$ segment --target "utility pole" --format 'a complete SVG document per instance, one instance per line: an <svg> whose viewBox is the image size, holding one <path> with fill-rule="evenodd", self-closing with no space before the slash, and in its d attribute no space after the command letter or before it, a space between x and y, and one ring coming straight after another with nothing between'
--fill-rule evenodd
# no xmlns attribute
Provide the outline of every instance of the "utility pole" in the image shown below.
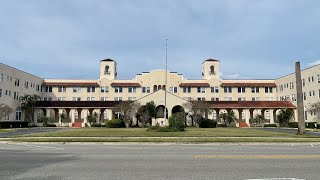
<svg viewBox="0 0 320 180"><path fill-rule="evenodd" d="M297 134L305 134L305 128L304 111L303 98L302 87L301 70L300 66L300 62L299 61L295 63L295 72L296 80L297 98L297 102L298 118L298 130Z"/></svg>
<svg viewBox="0 0 320 180"><path fill-rule="evenodd" d="M168 89L167 84L167 43L168 39L164 39L166 40L166 56L165 61L166 59L165 66L165 90L164 88L165 92L165 98L164 102L165 104L164 111L164 115L165 121L166 123L166 118L167 114L166 109L167 109L166 105L167 107L167 101L166 103L167 99L167 87Z"/></svg>

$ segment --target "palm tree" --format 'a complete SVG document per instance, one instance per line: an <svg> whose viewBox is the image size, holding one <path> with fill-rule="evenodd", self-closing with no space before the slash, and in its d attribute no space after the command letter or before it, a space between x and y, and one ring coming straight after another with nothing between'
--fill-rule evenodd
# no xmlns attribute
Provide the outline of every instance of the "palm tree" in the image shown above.
<svg viewBox="0 0 320 180"><path fill-rule="evenodd" d="M254 121L258 123L260 127L262 121L264 120L262 115L260 114L256 114L254 118Z"/></svg>
<svg viewBox="0 0 320 180"><path fill-rule="evenodd" d="M227 125L228 127L233 123L236 121L236 116L234 112L235 111L230 111L226 113L222 113L220 114L220 118L222 118Z"/></svg>
<svg viewBox="0 0 320 180"><path fill-rule="evenodd" d="M21 107L25 112L25 114L28 120L33 123L34 121L34 112L36 103L40 100L41 97L39 95L33 94L34 95L29 95L21 96L19 99L19 100L21 103Z"/></svg>
<svg viewBox="0 0 320 180"><path fill-rule="evenodd" d="M294 115L294 111L291 109L281 109L279 114L277 115L277 119L281 127L282 126L286 126L290 120L291 120Z"/></svg>

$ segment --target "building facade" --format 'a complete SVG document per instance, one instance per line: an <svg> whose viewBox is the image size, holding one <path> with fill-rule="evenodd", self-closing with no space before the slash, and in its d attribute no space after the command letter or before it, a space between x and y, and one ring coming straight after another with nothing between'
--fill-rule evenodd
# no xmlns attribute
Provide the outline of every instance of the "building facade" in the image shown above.
<svg viewBox="0 0 320 180"><path fill-rule="evenodd" d="M182 109L188 116L188 109L183 105L191 100L198 100L207 101L212 105L213 113L208 117L220 121L219 116L219 112L234 110L238 117L238 124L243 123L250 125L254 114L262 114L267 121L265 123L274 123L277 110L285 108L291 108L295 109L295 89L294 85L295 79L294 73L277 79L263 80L254 79L250 80L224 80L219 77L220 61L212 59L205 60L202 64L202 79L195 80L187 79L181 74L174 72L167 72L164 70L154 70L136 75L133 79L125 80L117 80L117 63L110 59L100 60L100 79L94 80L44 79L21 71L0 63L0 97L1 101L10 106L17 112L2 120L19 120L24 118L17 118L15 115L20 113L20 104L17 97L27 94L38 94L41 98L41 102L38 108L39 110L35 116L39 121L39 117L43 115L57 119L57 116L63 112L71 119L71 124L77 122L86 123L86 115L95 112L100 116L99 120L107 120L113 118L115 114L112 110L115 104L120 101L136 101L142 104L153 100L158 107L167 108L167 113L169 117L178 109ZM319 72L320 65L318 65L301 71L304 85L305 99L304 103L306 111L305 120L311 122L316 121L307 110L309 104L320 100L320 70ZM160 118L153 123L166 124L165 120ZM167 84L164 78L167 77ZM310 97L306 96L311 93ZM16 81L19 81L18 86Z"/></svg>

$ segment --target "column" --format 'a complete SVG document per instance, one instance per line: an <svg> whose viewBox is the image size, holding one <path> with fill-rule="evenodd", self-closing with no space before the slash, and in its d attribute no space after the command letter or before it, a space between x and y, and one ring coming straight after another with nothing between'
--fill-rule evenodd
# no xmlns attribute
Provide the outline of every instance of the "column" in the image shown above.
<svg viewBox="0 0 320 180"><path fill-rule="evenodd" d="M277 118L277 110L279 109L274 109L272 115L273 113L273 121L276 122Z"/></svg>
<svg viewBox="0 0 320 180"><path fill-rule="evenodd" d="M239 122L243 122L242 117L242 115L243 109L238 109L239 117Z"/></svg>
<svg viewBox="0 0 320 180"><path fill-rule="evenodd" d="M270 117L270 124L274 124L274 119L275 121L274 116L273 114L274 110L275 109L269 109Z"/></svg>
<svg viewBox="0 0 320 180"><path fill-rule="evenodd" d="M253 113L255 109L249 109L250 115L250 121L249 119L250 125L253 121L254 117L254 113Z"/></svg>
<svg viewBox="0 0 320 180"><path fill-rule="evenodd" d="M216 120L217 122L221 122L220 115L220 109L216 108L217 109L214 109L216 113Z"/></svg>

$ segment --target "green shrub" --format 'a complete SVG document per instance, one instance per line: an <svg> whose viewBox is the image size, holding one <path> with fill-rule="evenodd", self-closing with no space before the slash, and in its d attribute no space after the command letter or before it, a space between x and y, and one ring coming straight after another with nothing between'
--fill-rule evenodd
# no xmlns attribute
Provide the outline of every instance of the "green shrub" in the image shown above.
<svg viewBox="0 0 320 180"><path fill-rule="evenodd" d="M185 127L184 119L181 117L183 116L173 115L169 118L169 128L174 129L174 131L185 131L186 125Z"/></svg>
<svg viewBox="0 0 320 180"><path fill-rule="evenodd" d="M227 124L217 124L216 127L228 127Z"/></svg>
<svg viewBox="0 0 320 180"><path fill-rule="evenodd" d="M179 130L171 128L166 126L167 127L154 126L152 126L148 128L147 131L152 132L179 132Z"/></svg>
<svg viewBox="0 0 320 180"><path fill-rule="evenodd" d="M43 127L58 127L54 124L43 124Z"/></svg>
<svg viewBox="0 0 320 180"><path fill-rule="evenodd" d="M298 122L288 122L287 125L287 127L292 128L298 128Z"/></svg>
<svg viewBox="0 0 320 180"><path fill-rule="evenodd" d="M217 122L214 120L206 119L204 119L200 121L199 126L201 128L216 128L217 126Z"/></svg>
<svg viewBox="0 0 320 180"><path fill-rule="evenodd" d="M102 125L100 124L92 124L91 127L102 127Z"/></svg>
<svg viewBox="0 0 320 180"><path fill-rule="evenodd" d="M29 122L28 124L28 122L24 122L8 121L2 121L4 122L0 122L0 128L24 128L28 127Z"/></svg>
<svg viewBox="0 0 320 180"><path fill-rule="evenodd" d="M311 129L317 128L317 122L309 122L304 124L307 124L305 125L307 129L308 128L313 128Z"/></svg>
<svg viewBox="0 0 320 180"><path fill-rule="evenodd" d="M279 127L275 124L264 124L264 127Z"/></svg>
<svg viewBox="0 0 320 180"><path fill-rule="evenodd" d="M109 128L121 128L125 127L125 123L120 119L113 119L106 122L106 127Z"/></svg>

